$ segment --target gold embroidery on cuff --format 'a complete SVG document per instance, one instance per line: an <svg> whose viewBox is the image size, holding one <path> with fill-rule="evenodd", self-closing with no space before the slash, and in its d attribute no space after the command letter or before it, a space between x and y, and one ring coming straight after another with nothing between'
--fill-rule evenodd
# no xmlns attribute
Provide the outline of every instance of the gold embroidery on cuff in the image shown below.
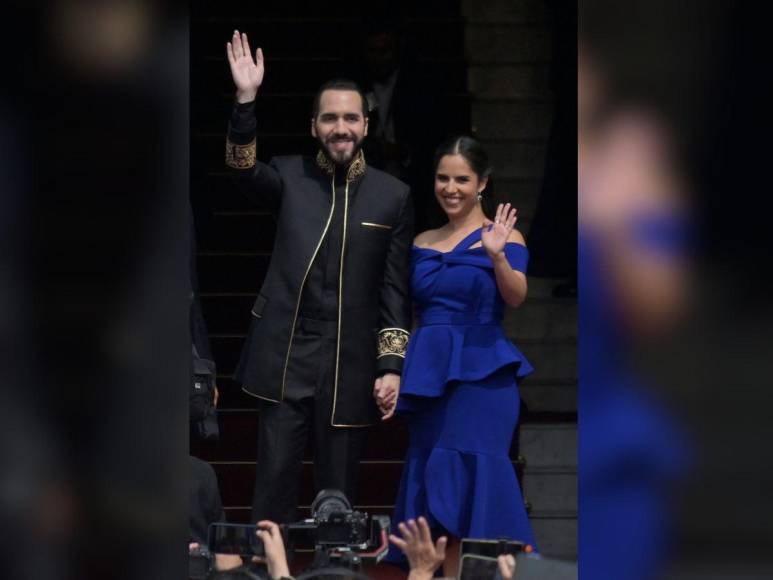
<svg viewBox="0 0 773 580"><path fill-rule="evenodd" d="M409 334L406 330L398 328L388 328L380 331L378 335L378 358L389 355L396 355L404 358L406 353L409 336Z"/></svg>
<svg viewBox="0 0 773 580"><path fill-rule="evenodd" d="M256 166L256 141L254 138L253 141L244 145L240 145L227 140L226 147L226 165L235 169L248 169Z"/></svg>
<svg viewBox="0 0 773 580"><path fill-rule="evenodd" d="M369 222L361 222L362 227L363 226L377 228L388 230L392 230L392 226L388 225L381 224Z"/></svg>

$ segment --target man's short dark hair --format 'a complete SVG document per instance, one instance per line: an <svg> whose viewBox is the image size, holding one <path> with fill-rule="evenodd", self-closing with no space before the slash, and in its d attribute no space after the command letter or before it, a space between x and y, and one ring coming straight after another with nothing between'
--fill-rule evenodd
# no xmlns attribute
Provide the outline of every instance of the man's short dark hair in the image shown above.
<svg viewBox="0 0 773 580"><path fill-rule="evenodd" d="M360 95L362 103L362 111L364 119L368 117L368 104L364 93L357 83L348 79L339 78L325 82L318 90L314 98L312 115L315 120L319 112L322 93L329 90L354 91Z"/></svg>

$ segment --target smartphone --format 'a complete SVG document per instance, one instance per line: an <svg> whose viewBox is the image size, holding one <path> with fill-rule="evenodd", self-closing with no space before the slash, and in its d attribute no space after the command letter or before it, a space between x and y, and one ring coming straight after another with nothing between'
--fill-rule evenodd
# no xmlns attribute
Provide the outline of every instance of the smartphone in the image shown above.
<svg viewBox="0 0 773 580"><path fill-rule="evenodd" d="M542 558L531 555L523 554L516 555L516 571L514 576L516 580L540 580L546 578L553 580L577 580L578 576L578 570L577 563L547 558Z"/></svg>
<svg viewBox="0 0 773 580"><path fill-rule="evenodd" d="M459 573L459 580L470 580L493 579L497 576L498 570L498 562L496 557L493 558L469 553L461 555Z"/></svg>
<svg viewBox="0 0 773 580"><path fill-rule="evenodd" d="M513 580L578 580L578 575L577 563L544 558L523 553L516 555L516 565ZM479 580L484 579L501 580L497 558L467 553L461 556L459 580Z"/></svg>
<svg viewBox="0 0 773 580"><path fill-rule="evenodd" d="M502 539L491 540L485 539L464 538L461 542L461 556L467 554L481 556L496 559L499 555L506 554L514 555L531 550L523 543L518 541Z"/></svg>
<svg viewBox="0 0 773 580"><path fill-rule="evenodd" d="M253 524L243 524L211 523L208 529L208 545L210 553L217 554L227 554L238 555L247 557L264 555L264 547L262 541L256 534L257 526Z"/></svg>

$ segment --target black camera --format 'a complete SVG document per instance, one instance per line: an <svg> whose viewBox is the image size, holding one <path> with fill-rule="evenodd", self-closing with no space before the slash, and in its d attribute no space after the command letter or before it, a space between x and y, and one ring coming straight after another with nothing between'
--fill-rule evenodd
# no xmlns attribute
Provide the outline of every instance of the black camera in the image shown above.
<svg viewBox="0 0 773 580"><path fill-rule="evenodd" d="M323 490L317 496L311 506L312 517L316 527L316 545L321 546L344 546L365 548L369 539L367 523L368 517L365 513L353 511L346 496L339 490Z"/></svg>
<svg viewBox="0 0 773 580"><path fill-rule="evenodd" d="M288 537L293 548L314 548L315 556L310 571L331 566L337 566L356 570L365 562L379 562L388 552L388 538L390 521L388 516L374 516L369 518L368 514L353 510L345 494L338 490L323 490L318 493L311 506L311 518L286 526Z"/></svg>
<svg viewBox="0 0 773 580"><path fill-rule="evenodd" d="M389 517L382 515L370 517L365 513L353 510L346 496L339 490L321 490L311 505L312 517L295 523L280 526L288 557L295 549L314 549L314 560L309 570L314 571L334 567L358 570L363 563L379 562L388 552ZM238 555L247 558L264 555L264 546L257 534L257 526L253 524L239 524L211 523L208 532L208 546L211 553Z"/></svg>

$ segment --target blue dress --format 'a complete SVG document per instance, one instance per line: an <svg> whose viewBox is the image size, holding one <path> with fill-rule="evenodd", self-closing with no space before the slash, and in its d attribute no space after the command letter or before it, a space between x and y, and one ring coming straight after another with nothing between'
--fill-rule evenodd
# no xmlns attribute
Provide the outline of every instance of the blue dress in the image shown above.
<svg viewBox="0 0 773 580"><path fill-rule="evenodd" d="M492 262L482 247L469 248L481 239L481 229L471 233L450 252L444 253L431 249L414 247L412 253L411 286L418 317L418 327L412 335L407 350L397 411L409 418L410 438L393 519L394 524L424 515L436 534L448 533L458 538L511 538L536 546L512 463L508 454L518 419L520 400L516 382L534 370L523 355L507 338L501 325L504 303L497 288ZM508 243L504 251L513 269L525 272L529 253L522 244ZM400 554L393 550L388 560L400 561Z"/></svg>

